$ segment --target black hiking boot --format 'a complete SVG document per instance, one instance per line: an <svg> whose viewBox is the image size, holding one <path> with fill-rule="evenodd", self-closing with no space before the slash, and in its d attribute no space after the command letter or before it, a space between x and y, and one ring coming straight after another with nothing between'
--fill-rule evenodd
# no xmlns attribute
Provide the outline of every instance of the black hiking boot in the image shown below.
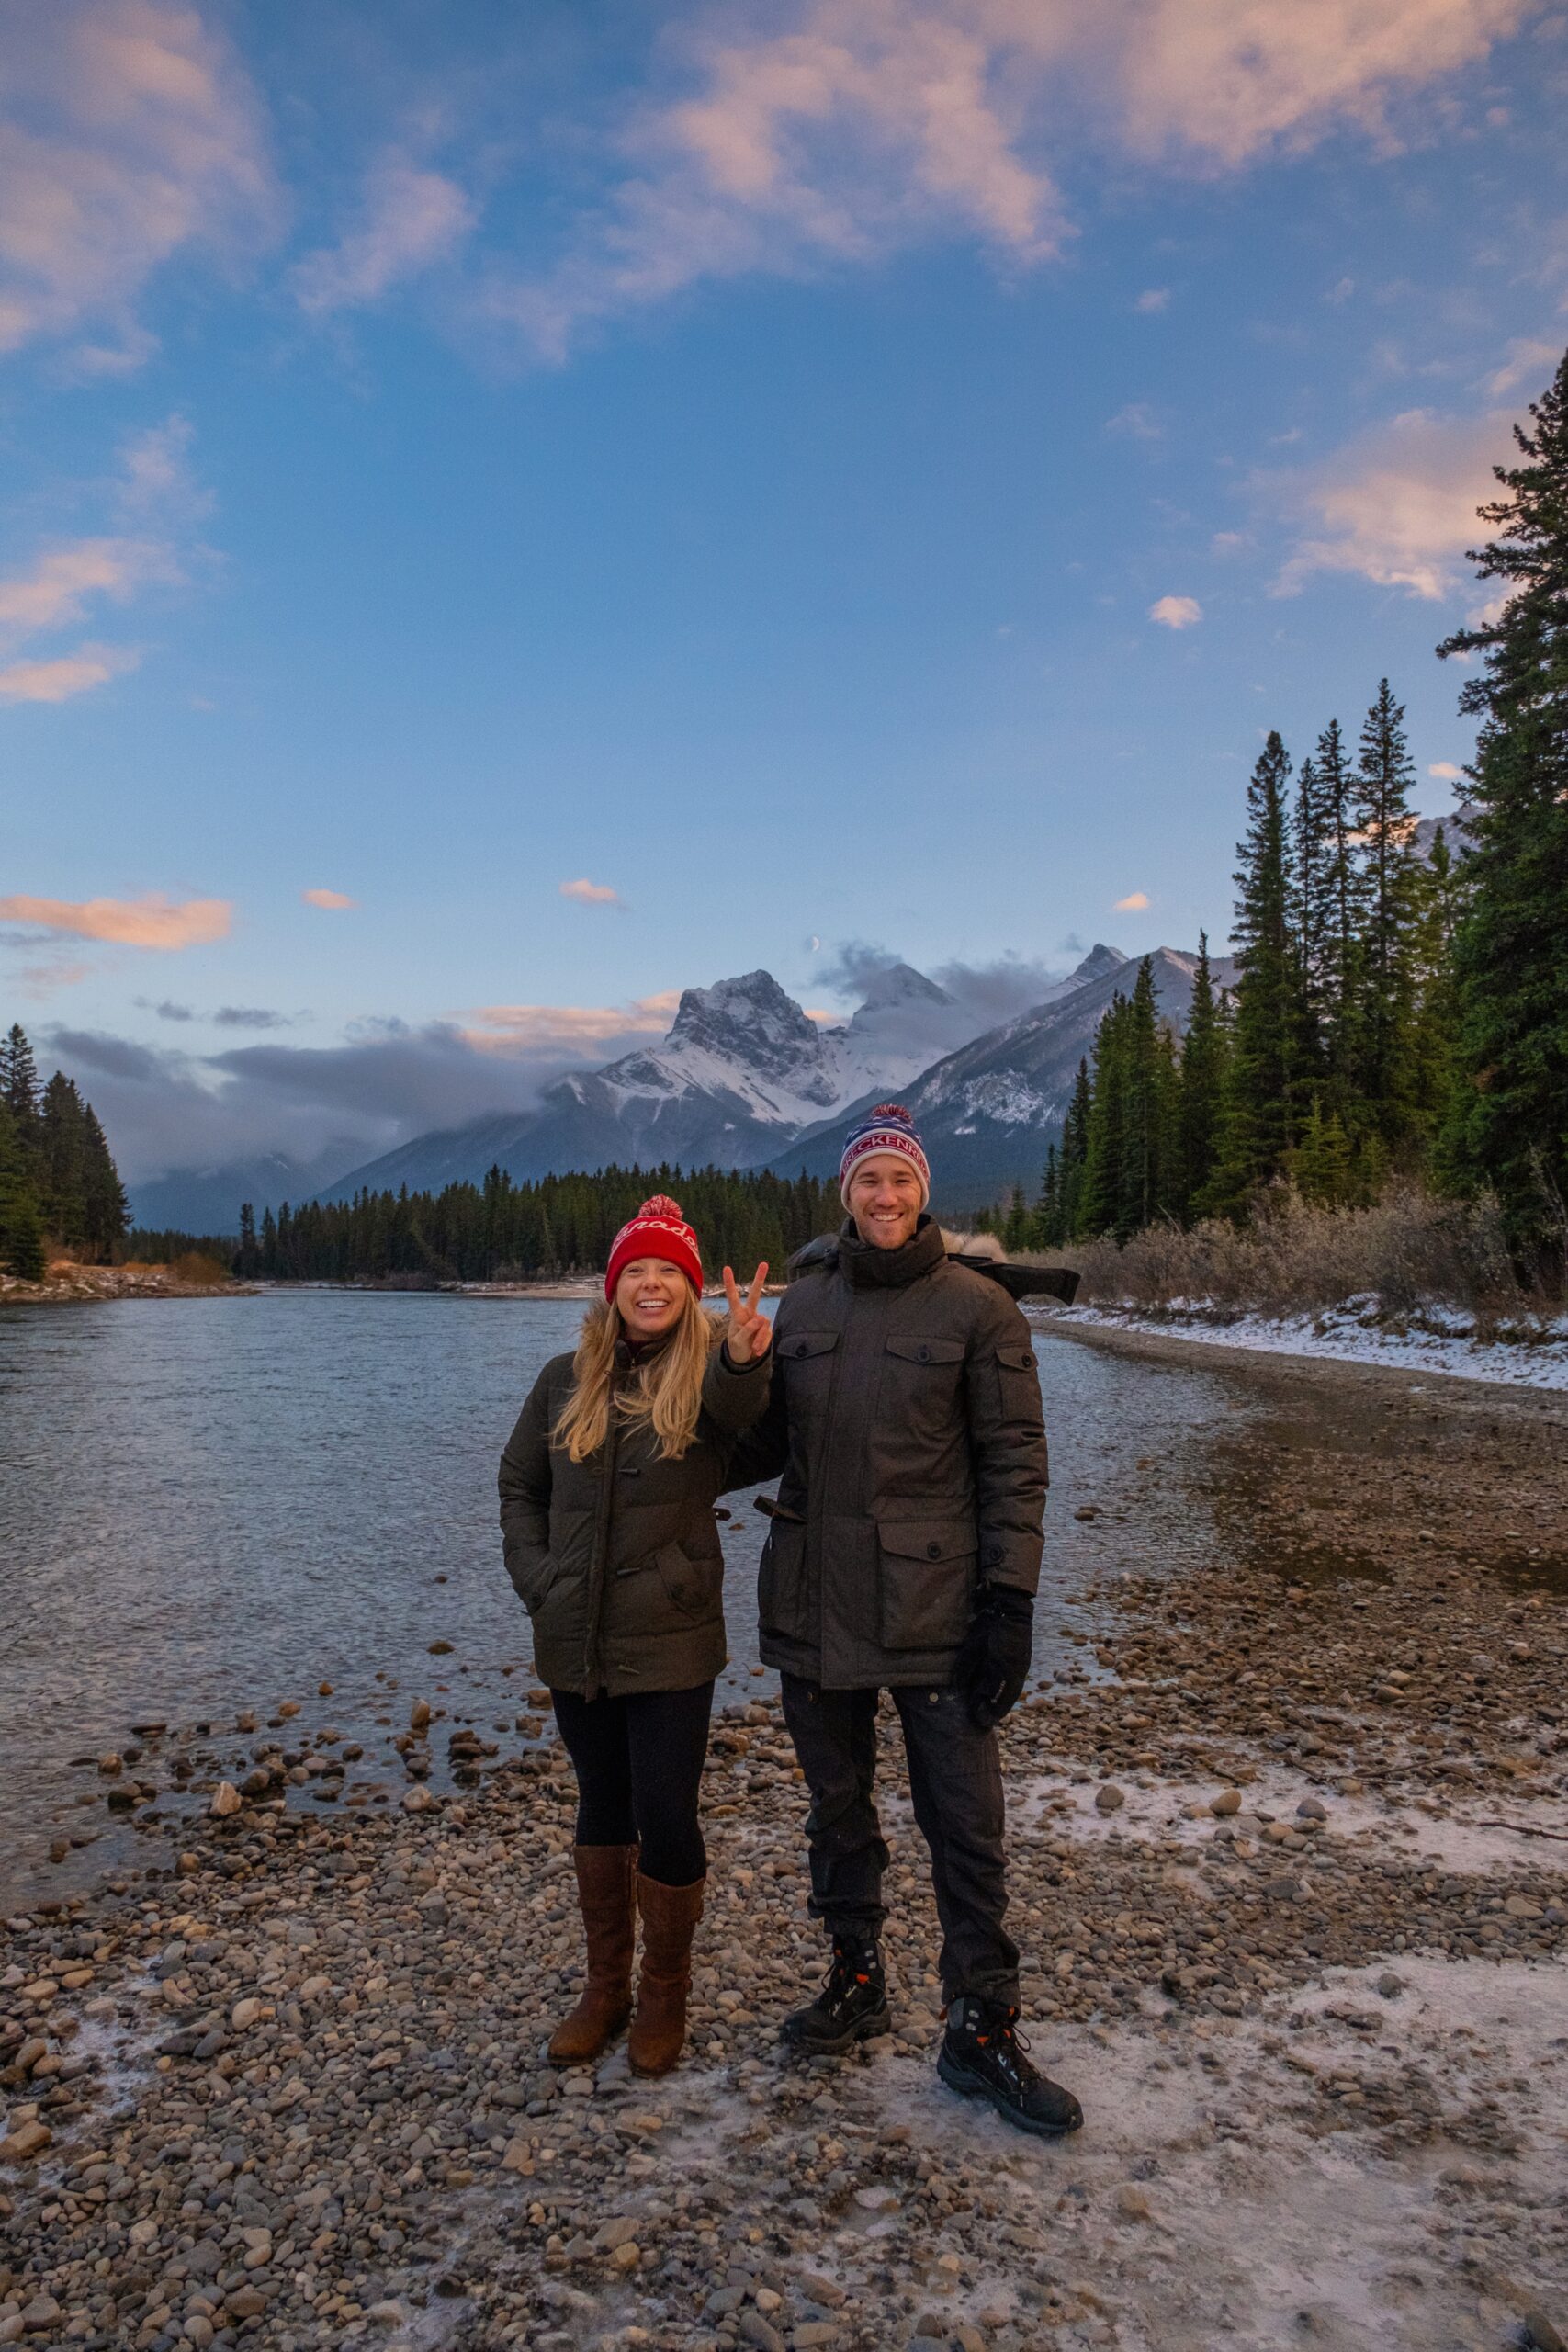
<svg viewBox="0 0 1568 2352"><path fill-rule="evenodd" d="M782 2037L790 2048L807 2053L832 2054L846 2051L860 2041L891 2030L882 1956L875 1943L834 1937L832 1964L824 1987L815 2001L787 2018L781 2030Z"/></svg>
<svg viewBox="0 0 1568 2352"><path fill-rule="evenodd" d="M1017 2029L1018 2008L972 1996L957 1998L949 2006L944 2040L937 2062L941 2079L964 2096L987 2098L1005 2119L1021 2130L1042 2136L1060 2136L1080 2128L1084 2117L1077 2098L1034 2068Z"/></svg>

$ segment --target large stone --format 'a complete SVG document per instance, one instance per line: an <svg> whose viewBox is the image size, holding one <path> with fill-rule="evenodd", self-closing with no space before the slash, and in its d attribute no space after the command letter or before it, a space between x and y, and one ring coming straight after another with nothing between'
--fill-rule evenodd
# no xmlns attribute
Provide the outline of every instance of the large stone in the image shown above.
<svg viewBox="0 0 1568 2352"><path fill-rule="evenodd" d="M229 1818L242 1809L243 1800L237 1789L229 1781L221 1781L213 1793L209 1807L210 1815L220 1818Z"/></svg>
<svg viewBox="0 0 1568 2352"><path fill-rule="evenodd" d="M1096 1810L1103 1815L1109 1815L1121 1809L1125 1804L1125 1792L1114 1782L1107 1782L1099 1787L1094 1800Z"/></svg>
<svg viewBox="0 0 1568 2352"><path fill-rule="evenodd" d="M22 2123L0 2142L0 2164L17 2164L33 2159L51 2144L52 2135L48 2126L35 2120Z"/></svg>

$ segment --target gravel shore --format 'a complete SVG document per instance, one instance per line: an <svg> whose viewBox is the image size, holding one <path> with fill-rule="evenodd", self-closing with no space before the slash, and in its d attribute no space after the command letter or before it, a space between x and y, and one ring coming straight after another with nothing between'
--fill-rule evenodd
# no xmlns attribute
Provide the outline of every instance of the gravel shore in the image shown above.
<svg viewBox="0 0 1568 2352"><path fill-rule="evenodd" d="M717 1724L705 1793L712 1870L686 2063L662 2083L634 2083L617 2052L594 2074L554 2075L541 2051L578 1967L568 1777L536 1692L520 1687L505 1725L399 1696L402 1781L378 1808L315 1701L220 1726L141 1728L138 1757L99 1776L111 1793L152 1769L188 1792L175 1857L5 1922L0 1956L0 2342L118 2346L530 2346L1038 2347L1557 2346L1568 2333L1568 1408L1505 1396L1427 1398L1396 1377L1273 1370L1263 1413L1202 1465L1239 1540L1230 1566L1160 1575L1157 1494L1082 1505L1079 1517L1147 1510L1151 1567L1092 1596L1109 1627L1005 1726L1016 1905L1034 2055L1082 2097L1088 2127L1067 2143L1029 2143L937 2084L936 1924L893 1736L884 1740L895 2032L846 2063L784 2061L776 2022L821 1970L820 1935L805 1915L804 1794L768 1683Z"/></svg>

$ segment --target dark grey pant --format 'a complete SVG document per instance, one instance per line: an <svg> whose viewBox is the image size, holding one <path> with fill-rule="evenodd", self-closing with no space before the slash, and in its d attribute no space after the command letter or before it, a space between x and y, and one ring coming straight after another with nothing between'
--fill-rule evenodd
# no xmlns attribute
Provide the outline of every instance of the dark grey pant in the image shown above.
<svg viewBox="0 0 1568 2352"><path fill-rule="evenodd" d="M890 1693L902 1723L915 1818L931 1851L933 1886L943 1938L940 1966L945 2001L971 1993L1010 2004L1018 2001L1018 1951L1003 1927L1007 1905L1003 1794L997 1734L972 1725L961 1691L945 1688L895 1689ZM875 1939L886 1919L881 1881L888 1858L874 1799L878 1690L826 1690L786 1673L781 1677L784 1711L812 1800L807 1826L812 1892L808 1909L835 1934Z"/></svg>

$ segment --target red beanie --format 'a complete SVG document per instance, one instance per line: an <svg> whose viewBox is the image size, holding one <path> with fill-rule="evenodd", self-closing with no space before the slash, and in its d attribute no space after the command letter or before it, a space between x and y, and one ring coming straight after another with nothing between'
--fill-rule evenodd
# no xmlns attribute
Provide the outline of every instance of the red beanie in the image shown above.
<svg viewBox="0 0 1568 2352"><path fill-rule="evenodd" d="M605 1299L613 1300L619 1274L625 1267L641 1258L660 1259L679 1266L700 1295L704 1284L699 1246L694 1228L684 1221L680 1206L668 1195L656 1195L644 1202L637 1216L621 1228L612 1246L605 1278Z"/></svg>

